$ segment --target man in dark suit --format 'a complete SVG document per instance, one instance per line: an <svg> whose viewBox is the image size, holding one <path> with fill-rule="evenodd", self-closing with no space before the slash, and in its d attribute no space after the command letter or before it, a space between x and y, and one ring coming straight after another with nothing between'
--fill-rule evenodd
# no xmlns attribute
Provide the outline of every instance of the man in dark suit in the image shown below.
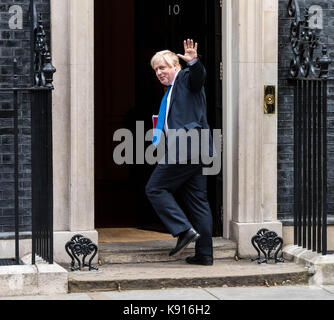
<svg viewBox="0 0 334 320"><path fill-rule="evenodd" d="M153 173L146 187L146 193L152 205L160 218L172 235L178 238L176 246L170 253L171 256L181 253L191 242L196 241L195 250L195 256L186 258L188 264L213 265L212 230L212 216L207 197L207 177L202 174L203 166L200 162L192 161L194 156L199 156L200 149L196 152L187 150L185 159L180 160L181 154L179 135L171 145L172 135L181 130L184 133L195 131L201 139L201 129L209 129L206 113L206 98L204 88L206 77L206 72L198 57L198 44L189 39L184 42L185 55L177 55L167 50L159 52L152 58L151 64L159 81L168 88L162 101L159 114L157 128L154 132L153 144L158 146L163 137L167 137L166 148L166 159L175 159L174 163L159 163ZM179 61L179 57L189 64L186 69L182 70ZM170 158L171 147L177 140L175 156ZM178 193L182 202L182 210L175 198ZM210 146L210 155L213 150Z"/></svg>

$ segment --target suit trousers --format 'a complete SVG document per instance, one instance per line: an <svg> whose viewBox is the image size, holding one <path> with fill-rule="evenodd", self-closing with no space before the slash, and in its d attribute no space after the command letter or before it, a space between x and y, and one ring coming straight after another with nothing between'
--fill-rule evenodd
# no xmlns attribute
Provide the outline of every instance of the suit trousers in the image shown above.
<svg viewBox="0 0 334 320"><path fill-rule="evenodd" d="M152 205L159 217L171 234L175 237L193 227L202 236L196 241L195 251L197 255L213 256L212 235L212 213L207 198L207 177L202 174L203 165L193 164L158 164L146 186L146 194Z"/></svg>

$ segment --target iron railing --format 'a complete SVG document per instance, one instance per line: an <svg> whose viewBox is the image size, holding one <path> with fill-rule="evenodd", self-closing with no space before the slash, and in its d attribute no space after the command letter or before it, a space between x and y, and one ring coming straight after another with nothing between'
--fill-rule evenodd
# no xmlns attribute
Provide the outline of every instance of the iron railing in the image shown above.
<svg viewBox="0 0 334 320"><path fill-rule="evenodd" d="M35 264L35 255L39 256L49 263L53 263L53 218L52 205L53 201L52 196L52 137L51 132L52 128L51 115L51 89L47 88L20 88L15 87L11 88L0 88L0 94L5 94L13 103L13 111L0 111L0 117L13 118L13 129L9 133L7 129L5 135L13 134L14 138L14 206L15 252L15 264L21 264L20 257L20 228L19 185L19 116L19 104L22 99L23 95L30 96L31 100L31 164L32 168L31 173L32 203L31 212L32 218L31 222L32 232L32 263Z"/></svg>
<svg viewBox="0 0 334 320"><path fill-rule="evenodd" d="M291 32L290 39L294 55L290 67L290 74L294 90L294 244L325 255L327 255L327 218L328 210L327 187L327 112L329 69L331 61L328 56L326 46L322 44L322 51L318 58L314 58L319 51L320 40L315 30L310 30L308 9L306 7L304 19L301 18L301 9L297 0L290 0L288 7L289 16L295 18L291 25Z"/></svg>
<svg viewBox="0 0 334 320"><path fill-rule="evenodd" d="M33 73L34 77L33 81L34 87L30 90L32 94L31 123L32 131L32 263L35 264L35 256L38 255L51 264L53 263L53 176L52 153L52 105L53 75L56 71L51 62L51 55L47 43L41 13L37 19L37 13L35 3L31 0L31 16L33 23L34 47Z"/></svg>
<svg viewBox="0 0 334 320"><path fill-rule="evenodd" d="M47 262L53 264L53 192L52 139L52 105L53 75L56 70L52 65L50 52L47 45L45 32L41 14L37 20L35 1L31 0L30 6L31 20L32 46L32 55L33 59L32 68L32 85L27 87L18 86L17 65L17 60L14 58L13 67L14 75L12 88L0 88L0 94L3 94L13 105L13 111L0 111L0 117L13 118L13 128L10 132L6 131L6 134L14 134L14 198L15 244L15 259L4 259L8 261L12 260L17 264L21 264L20 257L20 247L19 178L19 107L24 95L29 97L31 109L31 175L32 201L31 212L32 264L36 264L36 256L38 256Z"/></svg>
<svg viewBox="0 0 334 320"><path fill-rule="evenodd" d="M295 244L320 253L327 254L327 80L321 79L297 79L295 85L294 133L294 194L295 198L294 217L294 234Z"/></svg>
<svg viewBox="0 0 334 320"><path fill-rule="evenodd" d="M53 168L52 163L52 112L51 107L52 103L51 99L52 89L48 88L40 88L36 89L31 89L32 99L31 117L32 137L32 229L32 263L35 264L35 260L36 254L51 264L53 263L53 176L52 172Z"/></svg>
<svg viewBox="0 0 334 320"><path fill-rule="evenodd" d="M19 139L18 116L18 101L19 89L0 89L0 95L3 100L11 100L13 104L13 110L0 110L0 118L13 119L13 128L10 129L6 128L0 128L0 134L6 136L10 135L14 136L14 173L14 224L15 246L15 259L1 259L8 264L21 264L19 253L19 193L19 161L18 157L19 151Z"/></svg>

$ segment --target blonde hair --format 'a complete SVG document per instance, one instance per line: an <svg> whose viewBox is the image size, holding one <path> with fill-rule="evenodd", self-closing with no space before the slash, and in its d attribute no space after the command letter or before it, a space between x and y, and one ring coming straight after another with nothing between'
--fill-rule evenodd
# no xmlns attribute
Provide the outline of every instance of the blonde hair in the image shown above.
<svg viewBox="0 0 334 320"><path fill-rule="evenodd" d="M156 63L161 61L162 60L171 68L175 66L181 69L180 61L179 60L178 56L174 53L168 50L164 50L156 53L151 60L151 65L153 69Z"/></svg>

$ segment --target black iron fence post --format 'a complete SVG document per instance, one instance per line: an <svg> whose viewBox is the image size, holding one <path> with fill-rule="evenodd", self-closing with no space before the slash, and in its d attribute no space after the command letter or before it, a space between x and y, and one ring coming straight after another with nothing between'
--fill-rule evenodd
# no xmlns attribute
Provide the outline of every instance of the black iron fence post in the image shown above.
<svg viewBox="0 0 334 320"><path fill-rule="evenodd" d="M38 255L51 264L53 263L53 179L52 150L53 146L52 141L52 105L53 75L56 71L51 62L51 55L46 40L46 36L41 15L37 18L36 9L33 7L34 29L34 87L31 89L32 93L32 113L31 111L32 123L31 127L32 133L32 219L33 223L32 248L32 263L35 264L35 256Z"/></svg>
<svg viewBox="0 0 334 320"><path fill-rule="evenodd" d="M322 219L322 196L321 198L322 192L322 177L321 173L322 153L322 130L321 126L322 118L321 105L321 101L322 100L318 99L318 158L317 174L318 182L318 190L317 192L318 196L317 201L318 199L318 206L317 210L318 210L317 214L318 218L317 229L318 227L317 240L318 244L317 248L317 252L320 253L322 252L322 244L321 231L322 223L321 225ZM319 82L318 85L318 97L321 97L321 82Z"/></svg>
<svg viewBox="0 0 334 320"><path fill-rule="evenodd" d="M323 255L327 255L327 221L328 207L328 203L327 196L328 198L327 185L328 180L327 177L327 98L328 100L327 93L327 80L322 80L323 90L322 96L323 102L322 101L323 108L323 133L324 131L323 138L323 162L322 160L323 166L323 197L322 201L323 203L323 207L322 228L323 226L322 235L322 251Z"/></svg>
<svg viewBox="0 0 334 320"><path fill-rule="evenodd" d="M13 105L14 113L14 204L15 226L15 258L16 264L20 264L19 243L19 155L18 157L19 151L19 145L18 138L19 134L18 121L18 91L14 89ZM14 60L14 72L16 68L16 60ZM14 84L15 86L15 79Z"/></svg>
<svg viewBox="0 0 334 320"><path fill-rule="evenodd" d="M20 264L20 259L19 236L19 138L18 115L18 91L14 88L13 95L13 110L14 114L13 118L14 126L14 204L15 226L15 260L16 264ZM17 72L17 60L18 59L14 58L13 63L13 87L17 88L18 79Z"/></svg>

